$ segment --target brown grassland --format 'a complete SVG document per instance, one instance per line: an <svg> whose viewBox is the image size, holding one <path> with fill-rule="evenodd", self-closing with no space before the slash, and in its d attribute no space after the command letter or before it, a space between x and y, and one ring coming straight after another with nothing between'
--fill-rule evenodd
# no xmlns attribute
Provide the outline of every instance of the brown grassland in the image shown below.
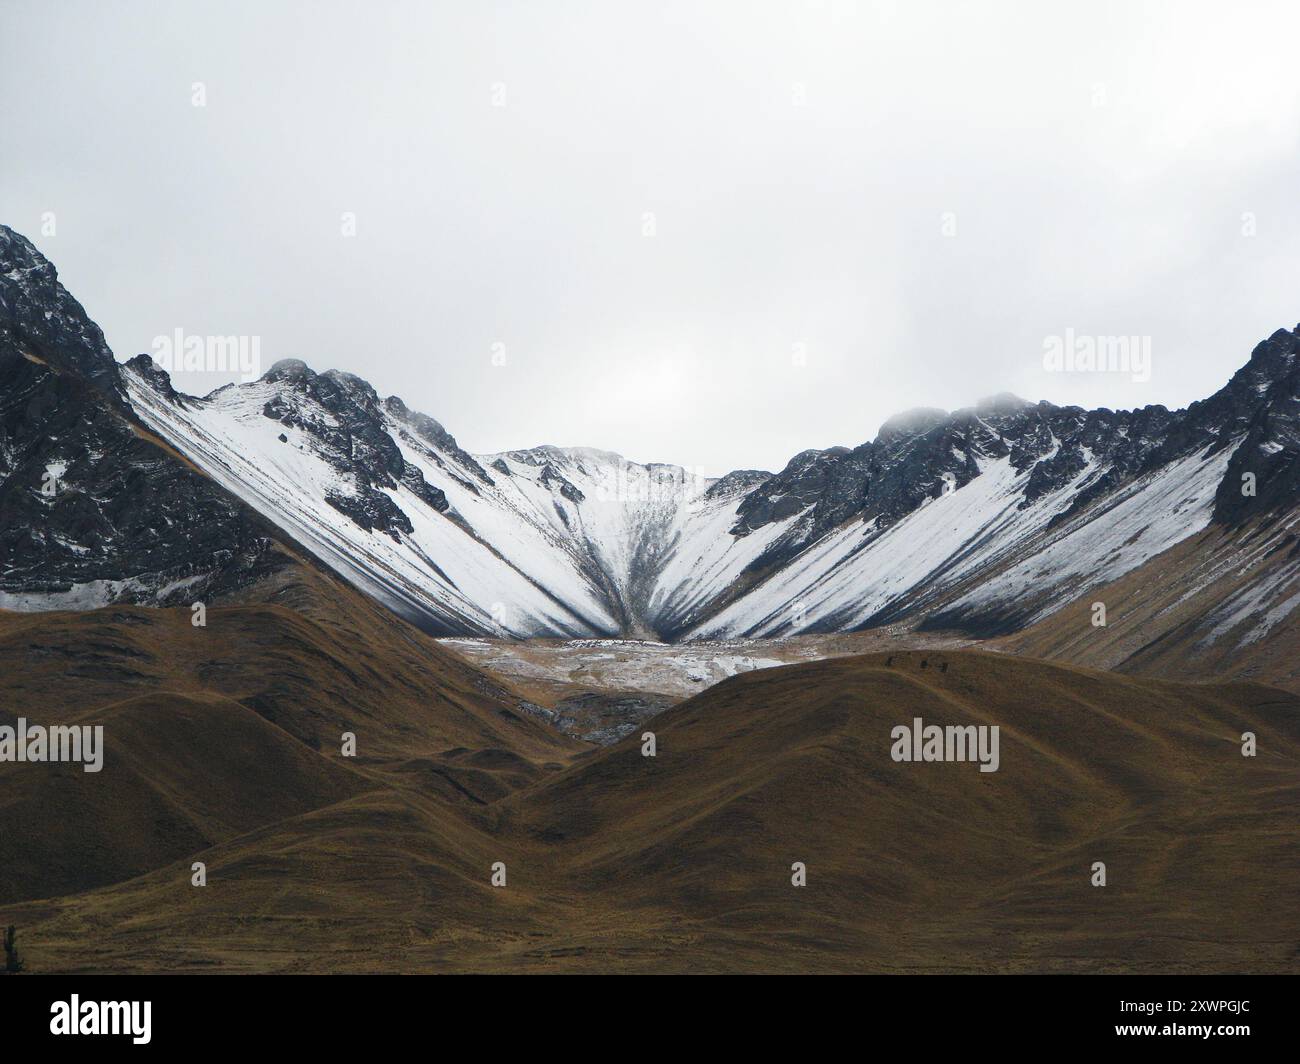
<svg viewBox="0 0 1300 1064"><path fill-rule="evenodd" d="M107 756L98 775L72 765L0 764L0 924L16 923L30 972L1272 972L1300 970L1300 696L1258 683L1181 684L974 650L918 649L831 659L736 675L652 719L658 756L642 757L639 734L601 750L562 736L522 711L520 694L309 566L294 565L242 602L209 609L206 628L193 628L188 611L112 608L84 614L0 615L1 722L103 724ZM982 774L974 763L894 763L889 731L919 716L927 723L999 725L1001 770ZM358 757L340 756L342 732L357 734ZM1241 756L1242 732L1257 733L1258 757ZM1092 862L1106 862L1108 885L1090 885ZM192 862L206 863L208 886L191 886ZM807 864L807 887L790 884L794 861ZM489 883L496 861L507 865L506 887Z"/></svg>

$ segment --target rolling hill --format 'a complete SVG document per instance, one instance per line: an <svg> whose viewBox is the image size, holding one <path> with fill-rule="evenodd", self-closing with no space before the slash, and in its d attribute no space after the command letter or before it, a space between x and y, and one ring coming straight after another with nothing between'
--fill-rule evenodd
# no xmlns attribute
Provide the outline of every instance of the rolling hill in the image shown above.
<svg viewBox="0 0 1300 1064"><path fill-rule="evenodd" d="M258 827L376 788L375 772L421 780L422 789L451 803L484 804L556 767L584 748L538 721L527 702L358 593L309 567L288 561L274 579L248 589L249 602L210 609L205 627L194 627L190 610L120 606L85 613L0 614L0 673L7 677L0 723L103 725L104 768L86 774L79 765L0 763L0 804L11 827L0 835L0 897L8 901L84 889L120 880ZM344 732L356 736L356 757L341 757Z"/></svg>
<svg viewBox="0 0 1300 1064"><path fill-rule="evenodd" d="M0 904L0 919L22 925L32 969L146 971L1010 971L1099 972L1294 971L1300 968L1300 861L1291 842L1300 803L1300 698L1257 684L1192 685L1135 678L975 651L929 651L847 658L752 672L727 680L654 719L658 756L642 757L639 735L479 803L454 801L400 763L364 765L370 789L228 838L132 879L71 896ZM999 725L1000 768L985 774L972 763L901 763L890 759L890 730L917 717L942 725ZM209 886L188 886L190 858L208 862ZM1258 757L1242 757L1240 737L1248 729L1258 736ZM791 865L806 864L807 886L792 886ZM1097 860L1106 863L1107 885L1089 883ZM505 887L489 883L498 860L508 868Z"/></svg>

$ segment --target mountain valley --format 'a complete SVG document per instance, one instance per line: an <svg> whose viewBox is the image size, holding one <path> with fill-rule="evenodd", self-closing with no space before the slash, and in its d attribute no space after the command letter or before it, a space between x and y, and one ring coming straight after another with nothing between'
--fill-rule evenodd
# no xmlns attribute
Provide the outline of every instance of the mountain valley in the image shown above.
<svg viewBox="0 0 1300 1064"><path fill-rule="evenodd" d="M0 226L0 722L104 727L104 771L0 762L0 925L18 927L30 972L1295 972L1300 930L1294 826L1300 810L1300 681L1295 609L1300 603L1300 330L1274 332L1215 395L1184 410L1088 411L999 396L960 411L916 410L889 420L867 444L799 453L778 473L741 469L716 478L592 449L548 446L470 455L441 424L352 374L282 359L255 380L184 396L147 354L121 364L35 245ZM890 732L915 720L1001 731L999 770L893 760Z"/></svg>

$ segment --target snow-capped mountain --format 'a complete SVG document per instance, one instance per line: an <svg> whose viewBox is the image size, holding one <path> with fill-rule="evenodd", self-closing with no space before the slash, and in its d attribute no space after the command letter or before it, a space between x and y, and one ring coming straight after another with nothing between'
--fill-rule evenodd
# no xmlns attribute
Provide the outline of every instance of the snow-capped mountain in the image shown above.
<svg viewBox="0 0 1300 1064"><path fill-rule="evenodd" d="M736 476L715 485L674 465L640 465L598 450L545 447L481 456L468 455L435 420L409 410L396 396L382 400L366 382L343 372L316 373L299 361L280 362L255 383L227 386L202 399L178 395L147 355L128 362L124 376L131 403L148 424L218 481L267 515L344 575L407 616L436 631L582 635L653 634L685 608L679 599L684 548L704 557L710 542L725 538L740 491L757 477Z"/></svg>
<svg viewBox="0 0 1300 1064"><path fill-rule="evenodd" d="M1027 403L1006 395L954 414L920 410L884 425L875 441L852 451L806 452L741 503L742 534L799 513L773 552L778 567L761 585L699 626L703 633L771 634L790 630L790 615L801 611L803 628L842 629L924 615L928 625L987 635L1027 626L1094 586L1113 581L1212 523L1238 524L1284 513L1283 526L1293 521L1299 456L1295 400L1300 393L1300 329L1274 333L1216 395L1177 413L1158 406L1119 412ZM1243 494L1243 475L1254 475L1254 494Z"/></svg>
<svg viewBox="0 0 1300 1064"><path fill-rule="evenodd" d="M279 363L258 382L228 386L203 399L178 396L145 355L127 365L129 400L154 430L368 591L436 629L514 634L618 634L666 638L727 637L848 629L928 612L931 623L987 632L1015 629L1043 617L1097 583L1115 580L1212 522L1245 520L1293 497L1297 333L1279 332L1215 397L1177 414L1156 406L1133 412L1088 411L1002 396L955 414L924 409L894 419L858 449L803 452L778 475L745 470L711 482L674 466L640 465L602 451L545 447L493 455L469 456L442 426L347 373L315 373L300 362ZM1248 465L1259 483L1254 497L1233 490Z"/></svg>
<svg viewBox="0 0 1300 1064"><path fill-rule="evenodd" d="M38 608L58 587L84 588L97 569L70 562L108 556L77 528L40 531L30 484L40 460L65 462L73 485L81 484L76 447L97 451L99 440L36 445L30 402L11 400L39 364L66 387L86 387L101 397L97 408L138 435L157 436L203 474L205 504L229 508L212 533L151 527L148 534L190 557L192 575L231 570L204 545L230 536L251 571L266 548L249 547L251 520L236 498L284 537L429 631L451 634L629 636L676 640L843 630L902 621L987 635L1021 629L1055 613L1094 587L1114 583L1207 528L1265 528L1268 536L1290 536L1300 474L1300 330L1275 332L1217 394L1184 410L1091 411L1001 396L957 412L922 409L893 418L860 447L801 452L780 473L741 470L712 481L676 466L638 464L599 450L544 447L487 455L469 455L442 425L347 372L316 372L299 360L281 361L256 382L226 386L203 398L181 395L147 355L114 365L100 335L30 243L5 230L0 246L0 337L9 351L2 489L22 504L17 521L6 506L1 607ZM1269 563L1264 609L1279 610L1296 575ZM148 594L146 583L96 589L90 603ZM142 560L117 566L115 580L161 569ZM152 524L184 517L164 508Z"/></svg>

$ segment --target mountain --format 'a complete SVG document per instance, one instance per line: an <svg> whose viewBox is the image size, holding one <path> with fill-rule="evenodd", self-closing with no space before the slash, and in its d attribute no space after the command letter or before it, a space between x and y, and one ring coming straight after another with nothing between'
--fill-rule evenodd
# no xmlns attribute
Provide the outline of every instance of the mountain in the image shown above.
<svg viewBox="0 0 1300 1064"><path fill-rule="evenodd" d="M782 472L738 471L715 480L590 449L545 447L473 456L442 425L351 375L282 360L259 380L188 397L146 356L116 364L100 333L29 241L0 228L0 671L6 678L0 724L103 726L103 768L0 761L0 925L16 925L31 972L708 971L1294 972L1300 931L1292 826L1299 811L1300 696L1253 680L1295 684L1297 332L1275 333L1218 394L1185 410L1086 411L1000 396L965 411L918 410L889 421L870 444L798 454ZM465 661L433 634L647 635L666 639L867 629L824 638L887 645L919 626L924 646L739 673L662 712L599 701L549 709ZM1000 728L999 767L894 761L893 730L918 718L943 726ZM935 648L948 632L982 637L1000 653ZM639 727L600 750L551 724L614 740L629 711ZM1195 685L1153 678L1151 672L1219 680ZM1242 757L1242 733L1257 736L1258 757ZM643 756L641 731L656 733L656 756ZM1096 861L1107 864L1107 886L1091 885ZM564 649L605 654L594 638Z"/></svg>
<svg viewBox="0 0 1300 1064"><path fill-rule="evenodd" d="M1291 617L1300 600L1300 541L1286 520L1252 522L1240 527L1212 525L1114 581L1103 583L1033 625L994 640L991 645L1015 653L1048 658L1138 675L1168 676L1194 680L1255 679L1300 692L1300 630ZM1106 626L1092 624L1096 602L1109 604Z"/></svg>
<svg viewBox="0 0 1300 1064"><path fill-rule="evenodd" d="M121 373L98 328L59 283L54 268L23 237L0 225L0 610L86 609L114 602L177 604L238 592L288 564L288 557L275 549L275 527L218 486L146 428L129 406Z"/></svg>
<svg viewBox="0 0 1300 1064"><path fill-rule="evenodd" d="M1045 622L1202 535L1219 535L1219 571L1262 557L1230 607L1243 616L1267 616L1264 643L1288 631L1298 588L1290 554L1300 473L1300 330L1275 332L1218 393L1183 410L1092 411L1000 395L958 412L918 409L888 420L870 443L799 453L777 474L744 469L713 480L677 466L635 463L601 450L544 446L489 455L470 455L442 424L347 372L316 372L300 360L279 361L261 378L198 397L182 395L146 354L114 364L100 335L31 244L7 230L0 248L5 433L0 608L29 609L128 601L164 603L240 591L281 562L277 542L320 561L431 634L646 638L670 641L851 631L889 624L982 638L1007 637ZM1159 627L1197 587L1189 570L1149 621ZM73 492L50 503L37 488L48 470ZM50 440L37 423L67 427ZM1107 603L1121 617L1126 602Z"/></svg>
<svg viewBox="0 0 1300 1064"><path fill-rule="evenodd" d="M584 635L636 631L656 615L651 605L661 556L680 534L687 499L708 506L707 483L674 466L636 466L604 451L540 448L479 457L468 455L436 421L407 409L399 398L382 399L360 378L339 372L315 373L299 361L278 362L258 381L219 389L205 398L180 396L146 355L125 366L128 395L144 420L221 483L238 493L350 579L426 629L438 633L491 632Z"/></svg>
<svg viewBox="0 0 1300 1064"><path fill-rule="evenodd" d="M1185 685L969 651L880 654L768 669L730 678L656 718L657 756L643 757L639 734L588 757L540 744L521 730L500 733L519 752L477 756L483 764L515 764L519 781L475 801L454 799L437 769L465 761L454 750L420 765L385 756L345 769L332 746L300 749L274 803L250 829L228 795L279 781L287 740L231 708L186 733L164 716L160 738L133 727L118 743L133 768L173 741L175 758L240 722L240 744L204 766L202 780L163 793L207 834L151 856L155 866L131 878L58 897L0 898L0 921L18 925L32 972L497 972L1295 972L1300 928L1293 826L1299 813L1300 698L1253 683ZM973 763L904 763L891 758L891 730L918 717L940 726L999 726L999 770L985 774ZM136 820L107 821L103 789L84 785L82 813L104 827L98 849L78 841L80 855L138 851ZM23 825L43 855L58 847L64 810L26 802ZM311 665L362 673L359 640L325 639ZM366 733L401 737L376 696ZM208 886L189 887L192 860L206 862ZM312 714L312 704L282 702L286 720ZM1257 734L1259 756L1241 756L1242 731ZM18 787L12 765L0 767L0 792ZM806 887L792 885L793 863L806 866ZM1106 886L1093 886L1095 862L1106 864ZM444 683L444 659L433 658L432 682ZM490 884L495 863L505 865L505 886ZM191 684L202 675L180 665L177 675Z"/></svg>
<svg viewBox="0 0 1300 1064"><path fill-rule="evenodd" d="M315 373L299 362L278 364L257 383L228 386L202 399L178 396L145 355L130 362L125 375L130 400L152 428L359 584L432 631L529 635L619 635L668 639L740 637L854 629L902 620L986 637L1025 627L1058 609L1089 587L1118 578L1211 525L1236 527L1288 513L1295 499L1300 332L1279 332L1259 347L1223 390L1186 410L1090 411L1003 396L958 412L916 411L887 422L870 444L799 454L777 475L742 470L712 482L675 466L639 465L602 451L546 447L482 456L467 455L441 426L347 374ZM1241 495L1242 473L1256 476L1256 495Z"/></svg>

